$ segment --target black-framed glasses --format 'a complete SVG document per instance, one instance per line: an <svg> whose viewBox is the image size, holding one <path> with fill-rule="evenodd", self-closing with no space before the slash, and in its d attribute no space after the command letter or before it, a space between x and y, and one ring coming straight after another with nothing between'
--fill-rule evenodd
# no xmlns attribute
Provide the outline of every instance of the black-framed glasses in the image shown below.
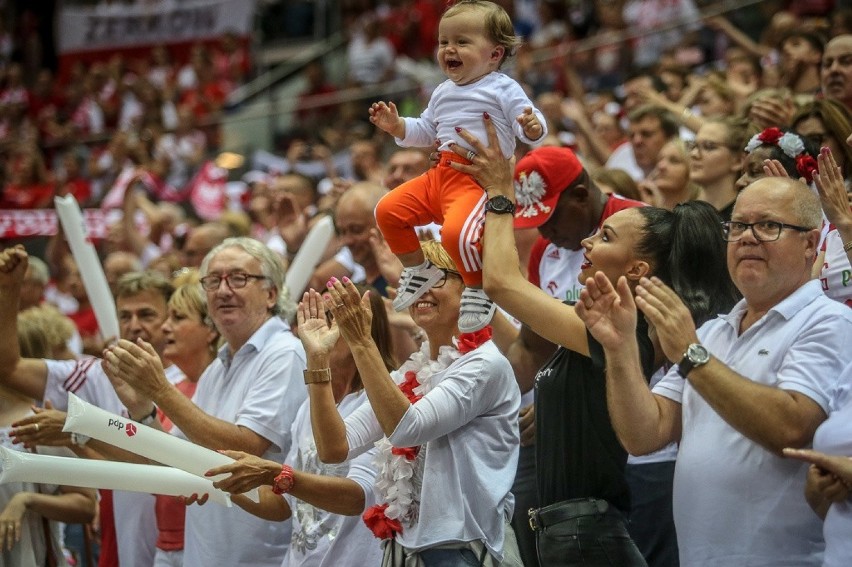
<svg viewBox="0 0 852 567"><path fill-rule="evenodd" d="M444 286L446 282L449 275L453 275L461 279L461 274L456 271L444 269L439 269L443 274L442 278L433 284L432 288L440 288Z"/></svg>
<svg viewBox="0 0 852 567"><path fill-rule="evenodd" d="M268 277L264 275L247 274L240 272L236 272L228 274L220 275L216 274L208 275L201 278L200 282L204 290L209 291L214 291L218 289L223 279L231 290L245 288L249 280L254 279L266 280Z"/></svg>
<svg viewBox="0 0 852 567"><path fill-rule="evenodd" d="M761 221L753 223L747 223L735 221L725 221L721 223L722 227L724 241L733 242L740 240L743 236L746 230L750 229L756 240L763 242L769 242L778 240L783 229L788 229L800 232L808 232L814 229L805 227L773 221Z"/></svg>
<svg viewBox="0 0 852 567"><path fill-rule="evenodd" d="M722 143L705 140L700 141L696 140L691 140L683 142L687 151L690 152L695 149L699 149L701 153L705 153L714 151L720 148L733 149L729 145Z"/></svg>

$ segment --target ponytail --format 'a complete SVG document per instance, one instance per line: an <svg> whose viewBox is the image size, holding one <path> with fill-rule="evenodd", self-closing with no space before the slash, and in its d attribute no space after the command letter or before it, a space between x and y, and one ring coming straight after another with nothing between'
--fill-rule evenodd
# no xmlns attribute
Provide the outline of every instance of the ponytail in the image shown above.
<svg viewBox="0 0 852 567"><path fill-rule="evenodd" d="M697 327L720 313L728 312L737 299L737 293L729 275L726 262L726 244L723 238L718 214L712 206L702 201L691 201L677 206L671 211L653 207L638 208L646 220L644 233L637 245L637 254L650 260L654 274L674 290L687 306Z"/></svg>

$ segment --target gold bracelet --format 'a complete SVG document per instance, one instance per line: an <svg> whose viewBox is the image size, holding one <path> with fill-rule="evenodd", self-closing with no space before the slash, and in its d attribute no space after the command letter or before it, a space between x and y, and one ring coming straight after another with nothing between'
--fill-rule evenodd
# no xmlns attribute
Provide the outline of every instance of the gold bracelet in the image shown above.
<svg viewBox="0 0 852 567"><path fill-rule="evenodd" d="M330 382L332 378L329 368L322 368L324 369L309 370L307 369L303 371L305 385L311 384L324 383Z"/></svg>
<svg viewBox="0 0 852 567"><path fill-rule="evenodd" d="M844 252L848 253L851 249L852 251L852 240L846 242L843 247Z"/></svg>

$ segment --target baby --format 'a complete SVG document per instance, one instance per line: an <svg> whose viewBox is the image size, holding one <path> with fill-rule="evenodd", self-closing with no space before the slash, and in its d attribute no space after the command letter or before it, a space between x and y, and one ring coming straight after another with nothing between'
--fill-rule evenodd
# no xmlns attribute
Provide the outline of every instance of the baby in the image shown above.
<svg viewBox="0 0 852 567"><path fill-rule="evenodd" d="M392 251L398 256L404 267L393 306L398 311L410 306L445 275L442 271L427 261L422 254L415 227L433 222L441 224L442 243L458 267L465 285L460 308L459 329L462 333L479 331L490 322L496 308L482 290L480 243L487 202L486 194L473 178L450 167L450 161L466 161L448 148L452 142L468 148L467 163L475 158L475 153L457 133L463 128L481 139L486 139L482 118L491 119L498 133L501 151L508 157L514 153L516 136L528 144L543 140L547 132L543 115L535 108L518 83L498 70L519 44L509 16L501 7L487 0L460 0L445 11L439 24L438 64L448 78L434 90L428 105L419 118L401 118L394 103L376 102L369 110L371 123L396 137L398 145L427 147L440 140L440 161L438 166L396 188L381 199L376 208L377 223ZM491 210L512 214L511 209Z"/></svg>

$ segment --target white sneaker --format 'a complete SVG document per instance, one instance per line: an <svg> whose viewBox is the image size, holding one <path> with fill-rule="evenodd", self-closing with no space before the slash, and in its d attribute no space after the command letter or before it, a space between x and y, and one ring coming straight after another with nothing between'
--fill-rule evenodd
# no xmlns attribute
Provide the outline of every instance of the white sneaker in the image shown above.
<svg viewBox="0 0 852 567"><path fill-rule="evenodd" d="M490 300L482 289L465 287L461 300L458 326L460 333L469 333L478 331L490 323L496 310L496 305Z"/></svg>
<svg viewBox="0 0 852 567"><path fill-rule="evenodd" d="M404 268L402 272L397 290L397 295L393 302L393 306L396 311L401 311L409 307L443 277L444 273L432 263L427 261L427 267L418 269L410 267Z"/></svg>

